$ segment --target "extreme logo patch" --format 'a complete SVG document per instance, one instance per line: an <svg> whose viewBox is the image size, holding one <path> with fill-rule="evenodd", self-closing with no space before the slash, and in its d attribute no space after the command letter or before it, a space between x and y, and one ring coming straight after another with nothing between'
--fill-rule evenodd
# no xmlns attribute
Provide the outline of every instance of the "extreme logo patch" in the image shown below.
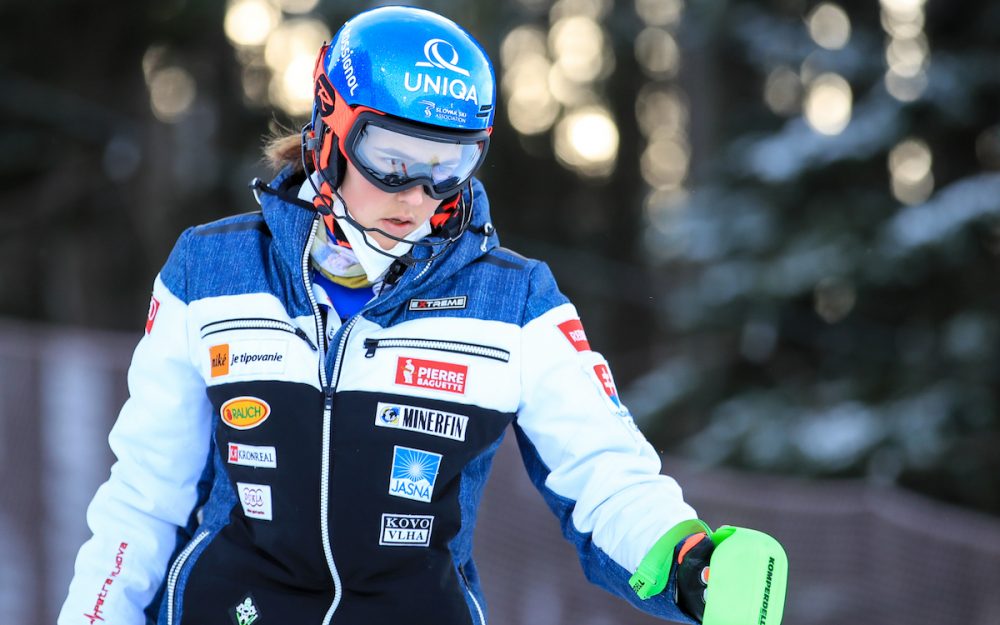
<svg viewBox="0 0 1000 625"><path fill-rule="evenodd" d="M435 483L442 458L441 454L395 445L388 492L393 496L429 503L432 497Z"/></svg>
<svg viewBox="0 0 1000 625"><path fill-rule="evenodd" d="M444 362L424 360L415 358L399 357L397 361L397 368L395 382L397 384L461 394L465 393L468 366Z"/></svg>
<svg viewBox="0 0 1000 625"><path fill-rule="evenodd" d="M429 546L430 539L434 517L429 515L382 514L380 537L379 544L385 546L406 546L425 547Z"/></svg>
<svg viewBox="0 0 1000 625"><path fill-rule="evenodd" d="M229 426L238 430L245 430L257 427L267 419L270 413L270 406L264 401L256 397L240 396L229 400L222 404L220 411L221 419Z"/></svg>
<svg viewBox="0 0 1000 625"><path fill-rule="evenodd" d="M467 296L463 295L461 296L430 299L413 299L409 300L408 307L409 311L419 311L424 312L436 310L448 310L465 309L467 306Z"/></svg>
<svg viewBox="0 0 1000 625"><path fill-rule="evenodd" d="M427 434L464 442L469 418L467 416L412 406L406 405L384 403L380 402L377 407L374 424L378 427L398 429Z"/></svg>

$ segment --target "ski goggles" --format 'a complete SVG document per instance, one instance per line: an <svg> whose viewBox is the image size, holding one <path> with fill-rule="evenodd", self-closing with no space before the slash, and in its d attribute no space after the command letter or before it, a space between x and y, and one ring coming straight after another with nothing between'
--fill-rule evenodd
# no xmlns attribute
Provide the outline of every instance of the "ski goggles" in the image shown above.
<svg viewBox="0 0 1000 625"><path fill-rule="evenodd" d="M370 111L364 111L358 115L342 145L345 154L366 179L382 190L394 193L416 186L423 186L430 197L441 200L454 196L470 179L482 164L489 145L489 130L469 131L446 131L406 122Z"/></svg>

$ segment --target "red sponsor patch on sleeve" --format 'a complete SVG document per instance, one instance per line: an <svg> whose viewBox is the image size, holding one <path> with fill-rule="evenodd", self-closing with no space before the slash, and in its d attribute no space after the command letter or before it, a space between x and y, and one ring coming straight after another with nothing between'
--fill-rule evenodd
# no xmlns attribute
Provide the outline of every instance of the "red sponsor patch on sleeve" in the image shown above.
<svg viewBox="0 0 1000 625"><path fill-rule="evenodd" d="M160 304L158 300L155 297L151 297L145 328L145 332L147 335L151 332Z"/></svg>
<svg viewBox="0 0 1000 625"><path fill-rule="evenodd" d="M558 327L574 347L578 351L590 351L591 349L580 319L572 319L557 325Z"/></svg>

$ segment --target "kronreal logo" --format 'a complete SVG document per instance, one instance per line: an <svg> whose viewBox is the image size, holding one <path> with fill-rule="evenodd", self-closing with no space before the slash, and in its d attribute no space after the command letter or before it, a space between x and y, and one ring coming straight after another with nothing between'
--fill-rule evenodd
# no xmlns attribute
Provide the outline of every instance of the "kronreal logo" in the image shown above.
<svg viewBox="0 0 1000 625"><path fill-rule="evenodd" d="M418 72L413 77L408 70L404 75L404 86L408 91L449 96L457 100L471 101L478 105L478 95L475 84L468 84L464 79ZM442 39L431 39L424 45L424 54L427 60L415 62L415 67L444 69L466 77L472 77L469 71L458 66L459 54L453 45Z"/></svg>
<svg viewBox="0 0 1000 625"><path fill-rule="evenodd" d="M446 310L465 309L467 305L467 296L463 296L429 299L413 299L409 300L408 310L413 311L420 311L424 312L436 310Z"/></svg>
<svg viewBox="0 0 1000 625"><path fill-rule="evenodd" d="M243 466L250 466L258 468L277 468L276 457L276 449L272 446L252 446L233 443L228 443L228 463Z"/></svg>
<svg viewBox="0 0 1000 625"><path fill-rule="evenodd" d="M384 403L380 402L377 407L374 424L379 427L407 430L464 442L469 418L466 416L434 410L405 405Z"/></svg>
<svg viewBox="0 0 1000 625"><path fill-rule="evenodd" d="M590 351L591 349L580 319L572 319L557 325L559 329L574 347L578 351Z"/></svg>
<svg viewBox="0 0 1000 625"><path fill-rule="evenodd" d="M461 394L465 394L466 382L468 366L451 363L423 360L414 358L398 357L395 383L397 384Z"/></svg>
<svg viewBox="0 0 1000 625"><path fill-rule="evenodd" d="M254 518L268 521L272 520L272 502L270 486L266 485L237 482L236 485L241 504L245 514L249 518Z"/></svg>
<svg viewBox="0 0 1000 625"><path fill-rule="evenodd" d="M434 517L429 515L412 515L390 514L383 513L381 521L380 545L387 546L412 546L425 547L429 546Z"/></svg>
<svg viewBox="0 0 1000 625"><path fill-rule="evenodd" d="M220 411L221 419L229 426L238 430L247 430L258 426L266 420L270 413L270 406L264 401L255 397L243 396L230 399L221 405Z"/></svg>
<svg viewBox="0 0 1000 625"><path fill-rule="evenodd" d="M441 454L400 446L394 446L393 460L388 491L390 495L430 503L435 483L442 458Z"/></svg>

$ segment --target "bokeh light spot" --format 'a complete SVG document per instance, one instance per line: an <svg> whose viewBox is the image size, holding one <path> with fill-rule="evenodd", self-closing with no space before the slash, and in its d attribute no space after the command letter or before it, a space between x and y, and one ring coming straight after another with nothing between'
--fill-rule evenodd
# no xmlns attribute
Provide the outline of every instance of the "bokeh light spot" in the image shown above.
<svg viewBox="0 0 1000 625"><path fill-rule="evenodd" d="M828 73L819 75L809 86L804 107L806 122L819 133L829 135L839 134L848 124L851 118L852 110L852 92L850 86L844 78L836 74Z"/></svg>
<svg viewBox="0 0 1000 625"><path fill-rule="evenodd" d="M170 123L175 122L188 112L195 99L197 92L195 80L184 68L173 66L154 71L150 77L148 86L152 111L158 120Z"/></svg>
<svg viewBox="0 0 1000 625"><path fill-rule="evenodd" d="M851 29L850 19L847 14L841 7L833 3L825 2L816 6L809 14L807 18L807 24L810 35L815 42L820 46L827 49L835 50L843 48L850 39Z"/></svg>
<svg viewBox="0 0 1000 625"><path fill-rule="evenodd" d="M227 7L224 20L224 30L228 38L234 45L247 47L264 45L270 32L279 24L281 17L280 10L265 0L233 0Z"/></svg>
<svg viewBox="0 0 1000 625"><path fill-rule="evenodd" d="M680 51L674 38L668 31L654 27L647 27L640 32L635 41L635 52L636 58L642 68L650 77L658 79L670 78L676 75L679 69L680 61Z"/></svg>
<svg viewBox="0 0 1000 625"><path fill-rule="evenodd" d="M564 116L557 125L554 137L556 157L564 164L586 176L600 177L609 175L613 170L617 156L619 141L619 134L617 126L608 111L602 107L592 106L573 111Z"/></svg>

